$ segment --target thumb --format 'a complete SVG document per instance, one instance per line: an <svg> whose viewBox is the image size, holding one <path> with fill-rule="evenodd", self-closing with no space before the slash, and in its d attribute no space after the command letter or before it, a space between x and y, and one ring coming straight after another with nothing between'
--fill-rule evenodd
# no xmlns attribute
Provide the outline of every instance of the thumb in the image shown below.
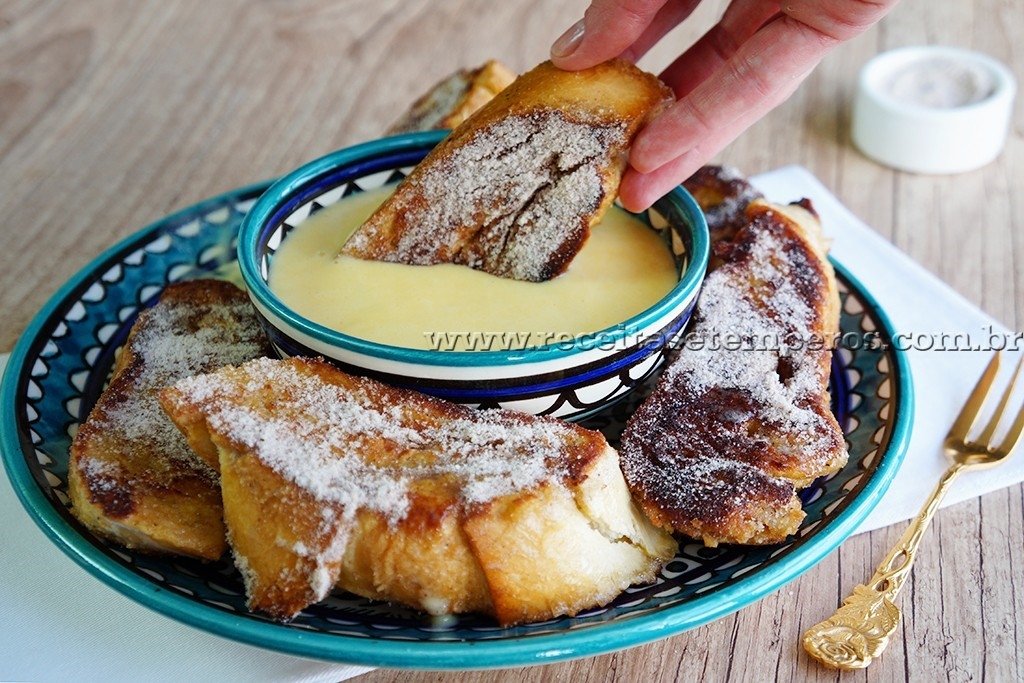
<svg viewBox="0 0 1024 683"><path fill-rule="evenodd" d="M629 49L645 31L667 0L592 0L583 17L564 32L553 44L550 51L552 61L557 67L569 70L578 70L590 67L618 56L630 58Z"/></svg>

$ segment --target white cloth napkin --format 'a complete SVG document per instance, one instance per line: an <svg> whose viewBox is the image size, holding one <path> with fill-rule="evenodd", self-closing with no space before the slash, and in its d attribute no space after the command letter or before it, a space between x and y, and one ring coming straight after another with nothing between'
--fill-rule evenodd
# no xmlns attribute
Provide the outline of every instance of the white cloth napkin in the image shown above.
<svg viewBox="0 0 1024 683"><path fill-rule="evenodd" d="M0 478L0 517L3 521L0 557L0 680L51 681L83 680L122 681L270 681L332 682L347 679L370 669L287 656L238 643L186 626L138 605L85 572L53 546L22 509L5 476ZM984 345L992 334L1010 336L1008 332L913 262L857 219L804 168L786 167L754 178L755 183L773 200L786 202L805 197L812 199L833 241L833 253L868 289L891 319L896 331L923 339L966 331ZM864 531L904 520L915 514L945 466L940 445L946 431L987 361L990 353L910 350L909 358L916 396L916 419L906 461L887 494L859 531ZM950 504L1024 480L1024 457L1018 456L997 470L967 475L955 485L945 503ZM7 354L0 356L0 369L6 362Z"/></svg>

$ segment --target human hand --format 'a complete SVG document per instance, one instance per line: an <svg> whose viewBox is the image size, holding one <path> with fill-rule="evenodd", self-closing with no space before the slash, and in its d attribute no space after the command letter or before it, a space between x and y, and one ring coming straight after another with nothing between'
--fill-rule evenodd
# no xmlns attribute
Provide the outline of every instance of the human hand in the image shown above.
<svg viewBox="0 0 1024 683"><path fill-rule="evenodd" d="M659 75L676 93L677 102L650 123L636 136L619 190L620 200L628 210L641 211L696 171L749 126L788 97L831 49L865 31L897 4L895 0L731 0L720 21ZM592 0L583 18L555 42L550 53L556 67L577 71L618 56L635 62L674 27L689 17L701 0Z"/></svg>

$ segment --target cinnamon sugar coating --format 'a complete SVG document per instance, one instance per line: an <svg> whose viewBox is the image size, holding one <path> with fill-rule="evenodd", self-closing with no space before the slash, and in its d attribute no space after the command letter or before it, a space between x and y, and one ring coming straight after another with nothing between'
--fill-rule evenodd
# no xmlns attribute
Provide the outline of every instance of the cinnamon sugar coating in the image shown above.
<svg viewBox="0 0 1024 683"><path fill-rule="evenodd" d="M441 80L415 101L405 113L386 130L388 135L437 129L455 128L473 113L515 80L516 75L510 68L499 61L491 59L475 69L460 69Z"/></svg>
<svg viewBox="0 0 1024 683"><path fill-rule="evenodd" d="M68 488L74 515L93 532L127 546L145 551L184 554L211 560L219 558L226 549L218 475L195 456L186 441L160 407L157 396L160 390L183 377L273 352L245 292L227 282L205 279L169 284L153 307L140 313L114 367L112 380L75 436L70 453Z"/></svg>
<svg viewBox="0 0 1024 683"><path fill-rule="evenodd" d="M697 201L706 217L712 244L733 239L737 232L747 223L746 208L754 201L764 197L737 169L727 166L707 165L702 167L689 178L683 181L683 186Z"/></svg>
<svg viewBox="0 0 1024 683"><path fill-rule="evenodd" d="M828 389L832 342L838 326L838 291L814 215L799 206L779 207L757 200L746 210L746 223L732 242L719 243L722 264L706 278L684 346L662 377L655 391L630 419L622 439L621 454L625 478L650 517L660 526L700 538L711 546L720 542L773 543L794 532L803 516L795 491L818 477L836 471L847 462L843 434L830 409Z"/></svg>
<svg viewBox="0 0 1024 683"><path fill-rule="evenodd" d="M503 410L477 410L350 375L317 359L292 358L284 361L263 359L182 380L162 393L162 406L191 441L212 442L218 451L225 519L236 564L245 580L250 607L286 620L338 587L370 598L395 601L432 613L479 612L492 615L504 625L544 619L607 603L632 583L652 581L658 568L676 552L674 539L657 529L633 506L614 451L600 434L564 421Z"/></svg>
<svg viewBox="0 0 1024 683"><path fill-rule="evenodd" d="M591 230L615 198L629 145L643 123L673 100L670 90L655 77L622 60L613 60L584 71L565 72L546 62L521 76L478 110L427 155L398 187L395 193L357 230L342 249L342 255L418 265L458 263L503 277L531 281L544 281L562 273L585 242Z"/></svg>

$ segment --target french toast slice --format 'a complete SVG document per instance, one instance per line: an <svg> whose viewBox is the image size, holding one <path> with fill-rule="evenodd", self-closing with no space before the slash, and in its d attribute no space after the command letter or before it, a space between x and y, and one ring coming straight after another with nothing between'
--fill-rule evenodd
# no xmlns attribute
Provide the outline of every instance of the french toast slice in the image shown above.
<svg viewBox="0 0 1024 683"><path fill-rule="evenodd" d="M732 167L717 165L705 165L699 169L690 177L683 181L682 185L695 199L705 215L712 245L733 239L738 231L747 223L746 210L750 203L758 199L763 199L762 193L753 186L742 173Z"/></svg>
<svg viewBox="0 0 1024 683"><path fill-rule="evenodd" d="M491 59L475 69L460 69L440 81L415 101L407 111L385 131L390 135L420 131L455 128L473 113L516 79L515 72L498 60Z"/></svg>
<svg viewBox="0 0 1024 683"><path fill-rule="evenodd" d="M368 598L398 602L432 614L476 612L492 615L503 625L542 620L608 602L633 583L649 582L677 548L671 536L654 528L634 504L620 472L617 455L600 434L563 421L503 410L476 410L348 374L320 360L296 357L286 360L260 359L180 381L162 393L161 405L184 432L209 440L218 448L225 521L235 560L244 578L250 607L285 621L326 596L336 586Z"/></svg>
<svg viewBox="0 0 1024 683"><path fill-rule="evenodd" d="M136 550L186 555L213 561L227 550L217 473L199 460L159 405L157 392L182 377L213 369L227 363L238 363L272 351L245 292L227 282L205 279L169 284L155 305L139 314L118 357L109 384L74 437L69 458L68 489L75 517L95 534Z"/></svg>
<svg viewBox="0 0 1024 683"><path fill-rule="evenodd" d="M796 490L821 476L835 472L847 462L844 434L830 409L829 382L832 342L838 330L839 303L838 289L817 218L804 205L777 206L758 199L746 208L746 224L717 250L723 263L707 276L695 310L692 325L681 348L652 393L628 421L620 447L623 471L635 497L656 525L703 540L708 546L720 543L775 543L796 531L804 516Z"/></svg>
<svg viewBox="0 0 1024 683"><path fill-rule="evenodd" d="M613 60L583 71L566 73L546 61L515 80L461 124L414 168L393 193L347 241L340 254L359 258L421 265L456 262L502 277L530 281L545 281L562 273L588 238L591 229L614 200L631 141L644 122L672 101L672 93L659 79L622 60Z"/></svg>

